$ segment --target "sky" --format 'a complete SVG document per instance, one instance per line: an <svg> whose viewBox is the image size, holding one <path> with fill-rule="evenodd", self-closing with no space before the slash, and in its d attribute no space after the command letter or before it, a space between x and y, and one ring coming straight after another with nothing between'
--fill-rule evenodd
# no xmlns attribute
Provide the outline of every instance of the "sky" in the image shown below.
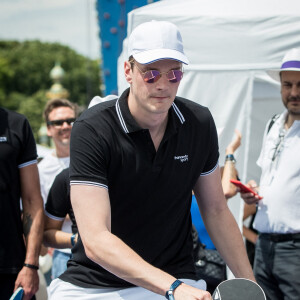
<svg viewBox="0 0 300 300"><path fill-rule="evenodd" d="M100 58L100 50L99 29L97 21L97 12L95 8L96 0L0 0L0 40L16 40L20 41L38 39L44 42L57 42L70 47L79 53L93 59Z"/></svg>

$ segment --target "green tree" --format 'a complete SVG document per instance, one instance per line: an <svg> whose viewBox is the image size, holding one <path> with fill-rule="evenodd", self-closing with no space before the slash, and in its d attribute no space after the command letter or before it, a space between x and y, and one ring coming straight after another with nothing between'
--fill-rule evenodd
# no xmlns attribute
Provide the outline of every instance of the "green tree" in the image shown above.
<svg viewBox="0 0 300 300"><path fill-rule="evenodd" d="M56 43L46 43L35 40L22 42L12 41L0 41L0 105L9 109L25 114L33 128L36 139L38 135L38 130L43 122L42 113L45 104L47 100L45 94L50 88L53 83L49 75L56 62L60 63L65 72L65 76L62 82L64 88L68 90L70 94L69 99L82 107L86 107L93 96L97 95L101 95L100 88L100 76L99 61L95 60L91 60L79 54L69 47Z"/></svg>
<svg viewBox="0 0 300 300"><path fill-rule="evenodd" d="M10 67L8 59L0 56L0 106L4 106L8 107L9 105L9 103L5 103L6 101L5 102L6 88L7 84L9 83L13 76L13 72ZM11 109L14 109L18 107L16 106L11 106L10 110Z"/></svg>
<svg viewBox="0 0 300 300"><path fill-rule="evenodd" d="M43 115L43 110L47 100L45 96L45 91L41 90L31 96L25 97L21 103L20 104L18 111L22 114L23 114L27 117L29 121L35 136L36 140L38 140L38 133L41 126L44 122Z"/></svg>

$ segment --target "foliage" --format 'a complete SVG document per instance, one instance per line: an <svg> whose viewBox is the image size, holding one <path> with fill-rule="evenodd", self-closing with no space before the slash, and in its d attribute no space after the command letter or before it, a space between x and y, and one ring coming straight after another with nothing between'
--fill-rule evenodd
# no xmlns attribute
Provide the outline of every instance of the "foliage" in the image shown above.
<svg viewBox="0 0 300 300"><path fill-rule="evenodd" d="M95 60L91 60L77 53L69 47L56 43L46 43L38 41L27 41L23 42L11 41L0 41L0 106L23 113L29 120L34 132L36 139L38 136L38 131L43 122L42 113L45 104L47 100L45 95L53 83L50 77L50 72L56 61L60 63L65 72L62 84L70 93L69 99L82 107L86 107L93 96L97 95L101 95L100 88L100 75L99 62Z"/></svg>
<svg viewBox="0 0 300 300"><path fill-rule="evenodd" d="M45 91L41 90L31 96L27 97L20 104L18 111L22 114L23 114L27 117L29 121L33 131L35 133L35 137L37 140L38 133L41 126L44 122L43 117L43 109L47 101L46 97L45 96Z"/></svg>

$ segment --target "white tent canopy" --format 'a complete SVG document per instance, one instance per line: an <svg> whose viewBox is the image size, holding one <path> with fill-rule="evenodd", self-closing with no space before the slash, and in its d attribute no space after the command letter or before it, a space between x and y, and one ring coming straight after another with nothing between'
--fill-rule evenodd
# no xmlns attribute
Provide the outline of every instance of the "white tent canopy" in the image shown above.
<svg viewBox="0 0 300 300"><path fill-rule="evenodd" d="M283 108L280 98L280 85L268 77L265 70L280 67L282 58L287 50L296 47L300 47L300 1L296 0L225 0L165 0L142 7L131 12L128 16L128 36L137 25L146 21L157 20L163 20L172 22L177 25L182 35L185 52L190 61L189 65L184 67L185 71L184 77L180 85L178 95L182 96L208 107L212 113L218 128L224 129L219 139L220 151L220 164L223 165L225 148L232 139L235 127L239 129L243 134L242 145L236 154L237 166L242 181L253 179L259 182L260 170L256 165L261 145L263 132L267 121L276 113L282 112ZM127 87L123 73L123 63L128 57L125 39L123 51L119 59L118 82L119 94ZM241 218L241 200L237 197L229 202L237 218Z"/></svg>

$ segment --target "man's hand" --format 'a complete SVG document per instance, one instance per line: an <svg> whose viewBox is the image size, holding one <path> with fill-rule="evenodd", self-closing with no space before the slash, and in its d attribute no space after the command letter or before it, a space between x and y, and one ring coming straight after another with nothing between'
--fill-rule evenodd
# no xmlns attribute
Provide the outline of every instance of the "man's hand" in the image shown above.
<svg viewBox="0 0 300 300"><path fill-rule="evenodd" d="M257 203L260 199L261 200L258 195L255 195L251 193L243 193L240 191L241 196L244 201L249 205ZM258 192L258 188L257 184L254 180L250 180L246 185L247 186L257 193Z"/></svg>
<svg viewBox="0 0 300 300"><path fill-rule="evenodd" d="M15 282L15 286L14 290L15 290L19 287L21 287L24 289L24 293L23 300L30 300L35 294L38 290L39 286L39 279L37 270L31 269L27 267L23 267L19 273Z"/></svg>
<svg viewBox="0 0 300 300"><path fill-rule="evenodd" d="M174 292L174 296L176 300L212 300L212 298L209 292L190 286L186 284L182 283L179 287L176 288Z"/></svg>

